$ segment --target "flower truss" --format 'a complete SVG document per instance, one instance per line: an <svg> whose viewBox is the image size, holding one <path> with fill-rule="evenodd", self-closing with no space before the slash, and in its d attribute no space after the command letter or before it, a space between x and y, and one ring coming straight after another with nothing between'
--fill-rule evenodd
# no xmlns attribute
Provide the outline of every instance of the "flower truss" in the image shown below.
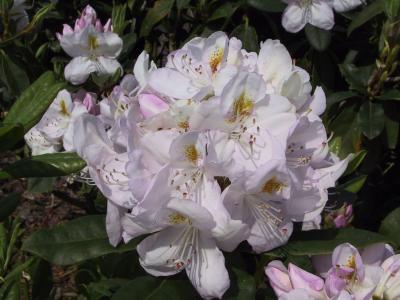
<svg viewBox="0 0 400 300"><path fill-rule="evenodd" d="M281 0L288 4L282 16L282 26L289 32L296 33L303 29L306 24L310 24L321 29L329 30L333 28L334 24L334 15L333 11L340 12L338 13L349 11L365 2L362 0Z"/></svg>
<svg viewBox="0 0 400 300"><path fill-rule="evenodd" d="M153 276L168 276L184 271L201 296L206 299L222 297L230 283L222 251L232 251L243 241L247 241L256 253L265 252L286 243L293 231L293 222L308 222L319 218L328 198L327 188L332 187L346 168L349 158L341 160L328 150L326 130L319 116L324 112L326 99L322 88L317 87L313 93L308 72L294 64L287 49L277 40L268 40L262 43L260 53L250 53L242 49L242 41L217 31L208 38L195 38L170 54L165 67L157 68L145 51L138 57L132 74L125 75L120 83L107 94L97 96L83 90L71 95L67 90L61 91L41 120L25 137L34 155L64 150L77 152L86 162L90 177L108 200L106 226L110 242L113 246L145 234L137 249L142 267ZM110 21L104 26L97 20L95 11L88 6L76 22L74 30L66 24L59 39L64 50L73 58L65 70L66 79L74 83L82 83L93 72L113 73L120 65L115 59L121 48L120 38L111 31Z"/></svg>
<svg viewBox="0 0 400 300"><path fill-rule="evenodd" d="M336 247L332 255L312 256L314 269L323 277L312 274L290 263L287 268L279 261L273 261L268 264L265 271L271 285L279 299L292 300L321 299L350 300L354 299L358 300L381 299L399 299L400 295L400 255L394 255L393 249L388 244L375 244L367 247L360 253L355 247L348 243L344 243Z"/></svg>

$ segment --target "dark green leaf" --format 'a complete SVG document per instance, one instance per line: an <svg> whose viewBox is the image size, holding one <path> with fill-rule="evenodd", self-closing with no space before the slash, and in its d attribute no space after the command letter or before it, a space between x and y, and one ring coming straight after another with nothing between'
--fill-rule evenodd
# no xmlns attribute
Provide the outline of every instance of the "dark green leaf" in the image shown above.
<svg viewBox="0 0 400 300"><path fill-rule="evenodd" d="M361 175L357 177L356 177L337 187L338 190L343 190L354 194L358 192L363 186L367 178L367 175Z"/></svg>
<svg viewBox="0 0 400 300"><path fill-rule="evenodd" d="M123 36L122 37L123 43L123 47L121 53L118 58L118 60L122 61L126 60L130 56L135 45L137 41L137 37L136 33L132 32L131 32Z"/></svg>
<svg viewBox="0 0 400 300"><path fill-rule="evenodd" d="M31 193L41 193L50 192L53 188L55 182L57 178L55 177L34 177L32 178L28 178L28 185L27 190Z"/></svg>
<svg viewBox="0 0 400 300"><path fill-rule="evenodd" d="M383 131L384 125L384 110L382 105L378 103L373 103L370 101L366 101L361 107L357 116L357 120L360 127L365 136L371 139L376 137Z"/></svg>
<svg viewBox="0 0 400 300"><path fill-rule="evenodd" d="M12 193L4 197L0 200L0 222L3 222L8 216L12 214L12 213L20 203L20 194L16 193Z"/></svg>
<svg viewBox="0 0 400 300"><path fill-rule="evenodd" d="M111 253L119 253L136 249L137 240L133 240L127 244L121 245L117 247L113 247L109 243L105 227L105 218L100 214L95 216L85 216L62 224L52 229L42 229L34 233L24 241L22 249L32 253L54 264L63 265L73 264Z"/></svg>
<svg viewBox="0 0 400 300"><path fill-rule="evenodd" d="M142 276L130 281L115 293L111 300L127 300L132 299L132 295L135 295L135 298L139 299L154 300L178 300L197 299L197 294L194 290L189 280L181 280L172 278L164 279L147 276Z"/></svg>
<svg viewBox="0 0 400 300"><path fill-rule="evenodd" d="M253 299L255 298L256 288L255 280L254 276L248 273L242 269L237 267L233 267L230 275L231 283L230 287L226 294L224 295L224 299L234 300L240 300Z"/></svg>
<svg viewBox="0 0 400 300"><path fill-rule="evenodd" d="M395 100L399 101L400 99L400 90L395 89L391 89L391 90L384 91L382 95L376 97L377 99L382 100Z"/></svg>
<svg viewBox="0 0 400 300"><path fill-rule="evenodd" d="M188 7L190 3L190 0L177 0L176 3L178 9L180 10Z"/></svg>
<svg viewBox="0 0 400 300"><path fill-rule="evenodd" d="M346 81L349 85L349 89L352 89L360 92L366 94L369 79L376 65L370 65L361 67L357 67L352 64L340 64L339 68L342 74Z"/></svg>
<svg viewBox="0 0 400 300"><path fill-rule="evenodd" d="M385 125L386 133L388 148L391 149L395 149L397 145L398 141L399 133L399 122L396 121L391 119L391 118L386 115L385 116Z"/></svg>
<svg viewBox="0 0 400 300"><path fill-rule="evenodd" d="M341 159L345 158L348 154L353 153L360 151L361 135L361 130L358 123L356 118L357 114L355 110L356 108L354 105L349 107L345 107L343 111L339 115L332 123L329 127L330 131L334 134L334 140L340 143L339 156ZM340 137L340 141L336 139Z"/></svg>
<svg viewBox="0 0 400 300"><path fill-rule="evenodd" d="M377 0L373 1L360 12L353 20L349 26L347 32L348 36L356 29L384 11L384 0Z"/></svg>
<svg viewBox="0 0 400 300"><path fill-rule="evenodd" d="M340 91L342 92L338 92L330 94L327 97L327 101L326 99L327 105L327 109L328 109L333 105L342 101L345 100L355 97L358 95L356 92L352 91Z"/></svg>
<svg viewBox="0 0 400 300"><path fill-rule="evenodd" d="M252 7L265 12L281 12L285 9L285 5L282 1L278 0L247 0L247 4Z"/></svg>
<svg viewBox="0 0 400 300"><path fill-rule="evenodd" d="M11 108L4 121L5 123L22 124L24 128L25 133L40 120L43 114L54 99L59 91L68 85L64 82L57 82L53 72L48 71L40 76L36 81L25 90Z"/></svg>
<svg viewBox="0 0 400 300"><path fill-rule="evenodd" d="M231 17L238 8L239 7L238 5L234 5L230 2L226 2L216 9L208 20L209 21L211 21L221 19L227 19L231 18Z"/></svg>
<svg viewBox="0 0 400 300"><path fill-rule="evenodd" d="M113 32L117 33L118 35L122 34L127 24L125 21L127 5L125 4L121 4L119 5L113 5L112 14Z"/></svg>
<svg viewBox="0 0 400 300"><path fill-rule="evenodd" d="M32 288L32 298L35 300L49 299L48 298L53 286L53 279L51 265L47 262L43 260L38 258L33 264L30 271L31 277L33 281Z"/></svg>
<svg viewBox="0 0 400 300"><path fill-rule="evenodd" d="M365 150L361 150L361 151L357 153L349 163L345 172L343 175L344 176L348 175L352 173L357 169L364 159L367 153L367 151Z"/></svg>
<svg viewBox="0 0 400 300"><path fill-rule="evenodd" d="M10 59L4 51L0 48L0 81L4 83L13 95L19 96L22 92L29 84L29 79L25 71L23 70Z"/></svg>
<svg viewBox="0 0 400 300"><path fill-rule="evenodd" d="M17 143L20 139L21 140L24 134L24 129L22 125L18 124L1 124L0 127L0 149L1 151L8 150L12 149Z"/></svg>
<svg viewBox="0 0 400 300"><path fill-rule="evenodd" d="M257 52L259 49L258 37L255 28L247 24L243 24L238 26L232 31L231 36L236 37L241 40L243 44L243 48L244 48L248 51L252 51Z"/></svg>
<svg viewBox="0 0 400 300"><path fill-rule="evenodd" d="M400 247L400 233L399 235L400 229L400 208L396 208L396 209L389 213L386 217L382 222L379 231L379 233L390 238L391 239L396 243L397 247Z"/></svg>
<svg viewBox="0 0 400 300"><path fill-rule="evenodd" d="M157 0L152 8L150 8L145 17L142 23L140 31L140 37L145 37L149 35L153 27L159 22L167 16L170 12L173 6L174 2L174 0Z"/></svg>
<svg viewBox="0 0 400 300"><path fill-rule="evenodd" d="M78 172L87 164L75 153L64 152L66 153L42 154L44 155L33 156L32 158L20 160L12 164L5 167L2 171L10 178L18 178L41 177L52 177L63 176ZM0 178L4 178L4 174L0 174Z"/></svg>
<svg viewBox="0 0 400 300"><path fill-rule="evenodd" d="M104 279L97 282L91 282L87 287L87 291L86 291L88 295L90 300L97 300L104 299L104 297L108 297L108 298L112 296L114 292L124 285L128 283L130 280L121 278L106 278L108 279Z"/></svg>
<svg viewBox="0 0 400 300"><path fill-rule="evenodd" d="M313 255L330 254L336 246L343 243L350 242L356 247L362 248L374 243L385 242L392 242L389 238L377 233L359 229L351 228L343 228L345 229L315 230L295 233L290 240L289 243L282 247L288 253L292 255Z"/></svg>
<svg viewBox="0 0 400 300"><path fill-rule="evenodd" d="M307 38L309 42L312 46L315 49L319 51L323 51L327 49L330 43L331 39L331 35L330 31L324 30L316 27L309 24L307 24L305 28L305 33Z"/></svg>

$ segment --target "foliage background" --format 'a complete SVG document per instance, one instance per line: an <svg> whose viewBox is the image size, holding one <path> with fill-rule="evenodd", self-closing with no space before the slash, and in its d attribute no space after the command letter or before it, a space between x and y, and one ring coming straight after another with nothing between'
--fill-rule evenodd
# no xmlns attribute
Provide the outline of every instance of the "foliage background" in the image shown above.
<svg viewBox="0 0 400 300"><path fill-rule="evenodd" d="M345 203L353 203L354 217L351 228L335 230L326 218L323 232L296 232L288 245L261 255L254 255L246 244L242 244L236 252L225 255L232 282L225 299L275 299L263 276L263 267L270 260L278 258L296 263L307 269L312 269L308 255L328 253L340 242L350 242L360 247L379 241L389 242L396 247L400 246L400 201L399 150L398 143L400 112L398 103L400 99L398 57L400 46L400 0L374 0L353 11L335 15L336 26L329 32L308 26L298 34L291 34L284 31L280 23L281 14L285 6L280 0L223 0L95 1L36 1L28 3L29 25L18 34L8 12L13 4L13 0L0 0L0 108L1 112L0 143L1 190L0 198L0 299L131 299L133 294L136 298L155 299L186 299L197 295L185 277L180 275L166 279L159 279L148 276L140 268L134 248L137 240L115 249L108 245L104 227L105 199L91 186L77 182L73 183L67 178L81 169L85 165L75 154L52 154L31 158L22 137L40 118L59 90L65 87L71 90L75 89L63 81L63 69L69 59L59 46L55 33L61 31L63 23L72 23L82 8L90 2L103 21L112 15L114 30L123 38L124 46L119 59L126 73L131 73L136 58L143 49L147 50L157 65L163 64L167 53L177 48L194 36L206 36L215 31L222 30L241 39L247 51L258 51L260 42L269 38L278 39L288 48L296 63L310 73L313 86L322 86L328 96L324 122L331 136L329 147L342 158L351 153L357 153L337 188L331 191L326 213L339 208ZM44 209L29 218L22 214L21 206L43 206L56 196L56 202L71 213L50 222L42 223ZM93 76L85 88L91 91L106 95L119 78L104 82ZM55 279L61 275L69 279L68 286L56 286ZM62 219L75 219L55 227Z"/></svg>

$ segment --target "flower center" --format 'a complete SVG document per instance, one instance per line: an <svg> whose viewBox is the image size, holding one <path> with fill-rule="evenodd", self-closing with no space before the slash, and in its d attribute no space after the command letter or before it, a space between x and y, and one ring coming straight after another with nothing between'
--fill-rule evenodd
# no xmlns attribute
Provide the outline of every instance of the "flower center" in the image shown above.
<svg viewBox="0 0 400 300"><path fill-rule="evenodd" d="M313 1L314 0L300 0L299 3L301 7L307 7L312 5Z"/></svg>
<svg viewBox="0 0 400 300"><path fill-rule="evenodd" d="M193 144L186 146L185 151L185 155L188 161L193 162L191 163L196 163L199 157L198 151L197 150L194 144Z"/></svg>
<svg viewBox="0 0 400 300"><path fill-rule="evenodd" d="M169 220L170 224L177 225L181 224L186 223L188 222L188 218L176 212L169 215Z"/></svg>
<svg viewBox="0 0 400 300"><path fill-rule="evenodd" d="M223 57L224 52L223 49L218 47L218 48L215 49L210 56L209 61L209 63L212 73L214 73L216 72L219 65L221 64Z"/></svg>
<svg viewBox="0 0 400 300"><path fill-rule="evenodd" d="M262 193L263 192L270 194L276 193L281 191L286 185L278 180L277 180L275 176L274 176L265 183L262 189Z"/></svg>
<svg viewBox="0 0 400 300"><path fill-rule="evenodd" d="M89 48L90 50L94 50L98 48L99 46L98 42L96 37L92 35L89 35L88 38L88 42Z"/></svg>
<svg viewBox="0 0 400 300"><path fill-rule="evenodd" d="M60 103L61 114L64 116L68 116L70 115L67 108L66 104L64 100L61 100Z"/></svg>

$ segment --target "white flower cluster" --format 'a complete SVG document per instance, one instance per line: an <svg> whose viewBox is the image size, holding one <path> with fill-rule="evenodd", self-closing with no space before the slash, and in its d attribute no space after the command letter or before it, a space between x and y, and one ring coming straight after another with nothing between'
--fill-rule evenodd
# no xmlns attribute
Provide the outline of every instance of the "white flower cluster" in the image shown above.
<svg viewBox="0 0 400 300"><path fill-rule="evenodd" d="M347 167L348 159L341 161L329 151L325 128L319 116L325 109L325 94L319 86L313 93L308 72L294 65L287 49L278 40L268 40L262 43L260 53L249 53L242 49L242 42L235 38L229 39L224 32L217 32L206 38L194 38L177 51L170 53L165 67L157 68L144 51L138 58L132 73L125 76L121 82L96 105L94 95L82 93L72 96L66 91L61 91L38 125L25 138L35 154L58 151L62 145L66 151L76 151L87 163L89 175L108 200L106 226L110 241L114 246L145 234L149 235L137 245L141 266L149 273L156 276L169 276L185 270L192 283L203 298L221 298L230 285L222 251L232 251L245 239L257 253L270 250L287 242L292 232L294 222L306 222L318 218L328 198L327 189L332 186ZM78 35L89 40L89 50L93 52L100 43L112 47L105 35ZM94 58L89 52L89 58L97 62L101 52Z"/></svg>

